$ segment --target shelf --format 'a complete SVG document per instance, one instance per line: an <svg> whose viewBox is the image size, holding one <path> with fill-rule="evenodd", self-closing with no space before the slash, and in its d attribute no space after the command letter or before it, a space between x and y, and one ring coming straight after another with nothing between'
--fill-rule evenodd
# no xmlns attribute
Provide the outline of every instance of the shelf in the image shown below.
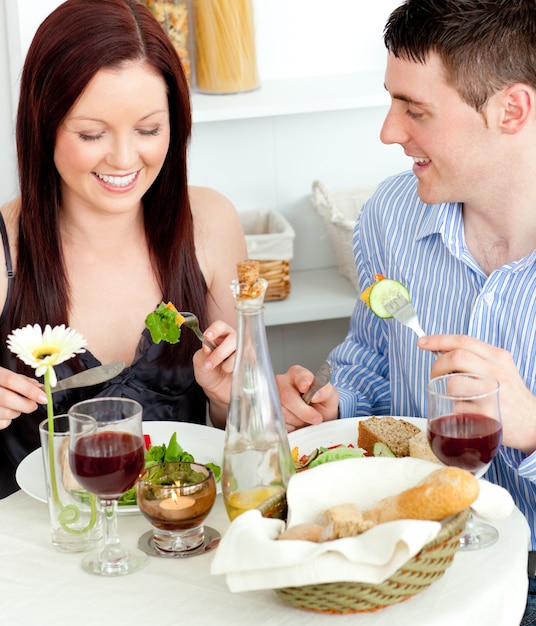
<svg viewBox="0 0 536 626"><path fill-rule="evenodd" d="M207 95L192 92L192 114L194 123L232 120L351 109L384 106L389 106L389 97L384 88L384 70L335 75L295 78L290 79L267 81L257 90L245 93L221 95Z"/></svg>
<svg viewBox="0 0 536 626"><path fill-rule="evenodd" d="M307 270L291 272L291 293L285 300L266 302L265 307L265 326L271 326L345 318L350 317L357 298L357 293L350 281L340 275L337 268L316 270Z"/></svg>

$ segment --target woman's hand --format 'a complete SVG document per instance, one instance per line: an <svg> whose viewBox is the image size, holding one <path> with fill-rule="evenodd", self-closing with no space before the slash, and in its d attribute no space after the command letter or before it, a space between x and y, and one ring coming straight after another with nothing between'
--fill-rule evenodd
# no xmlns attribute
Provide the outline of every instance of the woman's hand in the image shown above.
<svg viewBox="0 0 536 626"><path fill-rule="evenodd" d="M283 416L289 432L310 425L337 418L338 412L338 391L329 383L317 391L309 406L303 401L302 394L307 391L314 379L314 374L305 368L295 364L284 374L275 376L283 410Z"/></svg>
<svg viewBox="0 0 536 626"><path fill-rule="evenodd" d="M21 413L30 413L36 410L38 404L47 404L47 399L45 393L37 380L13 372L5 368L0 368L0 429L8 427L13 419L17 418Z"/></svg>
<svg viewBox="0 0 536 626"><path fill-rule="evenodd" d="M204 345L194 354L193 361L195 377L198 383L204 390L210 402L210 417L215 426L224 427L227 413L227 409L230 399L232 375L234 364L234 357L236 349L236 333L232 327L222 321L215 321L204 332L205 337L217 345L216 349L212 351Z"/></svg>
<svg viewBox="0 0 536 626"><path fill-rule="evenodd" d="M434 335L419 339L418 344L421 348L442 353L435 361L431 371L432 378L455 372L489 375L499 381L500 387L499 395L503 427L503 444L529 454L536 450L536 398L527 387L520 375L510 353L503 349L492 346L484 342L466 335Z"/></svg>

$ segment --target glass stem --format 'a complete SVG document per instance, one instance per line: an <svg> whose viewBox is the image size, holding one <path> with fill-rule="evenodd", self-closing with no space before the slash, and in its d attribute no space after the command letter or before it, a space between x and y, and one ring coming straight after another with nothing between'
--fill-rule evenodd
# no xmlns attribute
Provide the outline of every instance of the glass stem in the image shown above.
<svg viewBox="0 0 536 626"><path fill-rule="evenodd" d="M117 500L101 500L101 507L103 512L105 525L104 528L104 548L101 554L101 559L108 567L113 568L114 566L121 567L121 561L127 556L126 551L122 548L119 537L117 527Z"/></svg>
<svg viewBox="0 0 536 626"><path fill-rule="evenodd" d="M474 543L478 543L478 538L475 537L475 522L474 517L472 512L471 512L466 522L465 528L461 536L460 540L461 544L466 546Z"/></svg>

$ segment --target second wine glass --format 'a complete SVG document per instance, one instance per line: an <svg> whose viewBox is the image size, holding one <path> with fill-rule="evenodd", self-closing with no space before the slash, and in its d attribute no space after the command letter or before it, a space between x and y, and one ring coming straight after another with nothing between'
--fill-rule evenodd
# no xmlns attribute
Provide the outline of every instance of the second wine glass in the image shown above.
<svg viewBox="0 0 536 626"><path fill-rule="evenodd" d="M446 465L459 467L472 473L478 479L486 472L499 449L502 437L502 426L499 399L499 383L491 377L473 374L453 373L433 379L428 383L428 409L427 432L430 445L437 458ZM488 524L477 522L471 514L464 533L460 540L460 548L466 550L486 547L496 542L498 538L498 531Z"/></svg>
<svg viewBox="0 0 536 626"><path fill-rule="evenodd" d="M81 566L90 573L107 576L125 575L138 570L147 563L147 557L140 552L127 552L121 545L117 530L117 501L122 494L133 486L144 466L145 457L142 424L142 407L138 402L124 398L97 398L75 404L69 411L70 449L70 466L75 477L84 488L98 496L104 518L104 548L99 553L86 555Z"/></svg>

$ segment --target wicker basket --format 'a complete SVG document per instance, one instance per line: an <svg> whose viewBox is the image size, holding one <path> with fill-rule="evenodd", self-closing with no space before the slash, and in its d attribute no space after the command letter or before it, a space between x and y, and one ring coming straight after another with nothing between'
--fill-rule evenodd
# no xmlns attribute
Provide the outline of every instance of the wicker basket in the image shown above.
<svg viewBox="0 0 536 626"><path fill-rule="evenodd" d="M459 540L471 511L467 509L445 521L436 538L428 544L415 556L383 583L373 584L354 582L338 582L280 588L274 590L284 601L298 608L322 613L339 614L376 611L408 599L424 590L440 578L452 563L455 554L459 548ZM285 519L287 510L285 497L275 496L258 506L263 516Z"/></svg>
<svg viewBox="0 0 536 626"><path fill-rule="evenodd" d="M295 233L288 221L279 213L258 211L259 212L240 212L240 217L245 236L249 258L259 261L260 276L268 281L268 286L264 300L268 301L285 299L290 293L291 286L290 275L290 260L293 256L293 244Z"/></svg>
<svg viewBox="0 0 536 626"><path fill-rule="evenodd" d="M329 234L338 265L340 274L349 279L355 287L357 292L360 291L353 252L353 231L357 217L365 201L371 196L375 189L374 187L354 188L342 188L328 191L320 181L314 181L312 187L312 202L316 210L327 223Z"/></svg>

